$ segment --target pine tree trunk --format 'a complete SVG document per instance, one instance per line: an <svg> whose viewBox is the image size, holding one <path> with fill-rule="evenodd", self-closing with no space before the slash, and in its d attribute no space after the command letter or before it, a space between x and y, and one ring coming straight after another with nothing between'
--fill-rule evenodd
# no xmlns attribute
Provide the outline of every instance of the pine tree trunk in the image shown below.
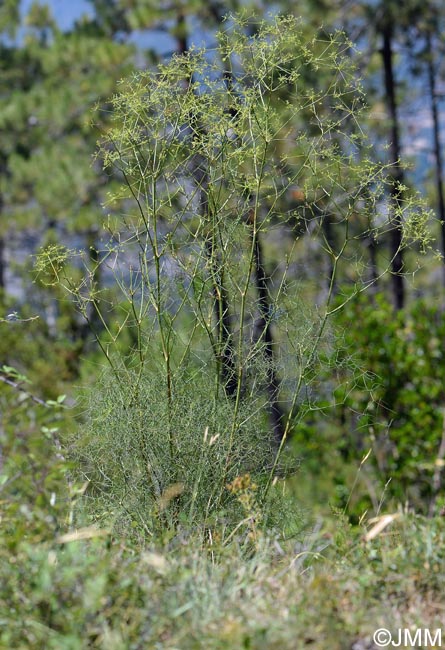
<svg viewBox="0 0 445 650"><path fill-rule="evenodd" d="M426 36L427 48L427 58L429 87L433 125L433 131L435 164L435 171L437 195L438 207L438 216L441 223L442 241L442 246L444 281L445 285L445 203L443 185L443 162L440 139L440 130L435 71L434 68L434 56L430 31Z"/></svg>
<svg viewBox="0 0 445 650"><path fill-rule="evenodd" d="M0 236L0 292L4 292L6 285L6 281L5 276L6 272L5 249L5 241L3 236Z"/></svg>
<svg viewBox="0 0 445 650"><path fill-rule="evenodd" d="M97 249L97 230L94 228L90 228L86 234L86 245L89 252L90 269L91 269L94 291L100 291L102 281L100 263L100 255ZM103 330L104 327L98 312L99 307L95 297L91 303L90 324L96 335Z"/></svg>
<svg viewBox="0 0 445 650"><path fill-rule="evenodd" d="M368 188L364 197L366 202L369 203L369 211L367 214L367 232L365 233L366 243L369 253L369 282L371 283L370 290L372 296L377 292L379 275L377 258L378 246L373 230L373 219L375 216L374 208L371 213L372 198L370 190Z"/></svg>
<svg viewBox="0 0 445 650"><path fill-rule="evenodd" d="M274 357L273 348L274 344L271 326L271 307L263 258L263 252L260 237L258 232L254 230L253 235L254 263L254 270L255 284L258 295L258 306L260 317L255 321L254 330L254 340L257 345L264 343L262 350L267 364L267 378L268 408L271 422L274 441L276 445L279 445L284 435L284 413L279 402L279 388L280 384L275 371L274 364Z"/></svg>
<svg viewBox="0 0 445 650"><path fill-rule="evenodd" d="M6 287L6 270L5 247L5 241L4 236L2 233L0 236L0 292L3 293ZM0 193L0 216L4 215L3 214L3 210L4 204L3 197ZM5 166L3 160L0 163L0 174L5 174Z"/></svg>
<svg viewBox="0 0 445 650"><path fill-rule="evenodd" d="M393 37L393 29L388 19L381 29L383 44L381 51L384 69L385 91L388 113L390 120L390 132L391 136L390 149L394 183L391 190L393 217L392 215L391 246L391 265L394 300L396 309L403 309L405 301L405 288L402 274L403 270L402 237L402 224L397 213L402 197L401 186L404 182L403 170L400 165L400 146L399 127L395 89L395 82L393 64L393 51L392 47Z"/></svg>
<svg viewBox="0 0 445 650"><path fill-rule="evenodd" d="M227 290L225 286L223 271L219 257L212 242L210 240L206 242L207 254L211 267L213 286L213 296L214 300L213 307L214 316L218 336L215 353L220 375L220 381L224 388L227 395L232 398L236 398L238 381L237 377L235 361L235 354L233 345L232 326Z"/></svg>
<svg viewBox="0 0 445 650"><path fill-rule="evenodd" d="M371 293L375 294L377 290L378 275L377 252L377 244L375 238L371 232L368 237L368 245L370 264L370 281L372 282L371 289Z"/></svg>
<svg viewBox="0 0 445 650"><path fill-rule="evenodd" d="M335 243L334 239L333 224L331 215L325 212L322 216L322 227L327 246L330 250L328 263L328 270L327 289L332 291L332 295L335 295L337 290L336 284L336 280L334 276L335 269L334 258Z"/></svg>

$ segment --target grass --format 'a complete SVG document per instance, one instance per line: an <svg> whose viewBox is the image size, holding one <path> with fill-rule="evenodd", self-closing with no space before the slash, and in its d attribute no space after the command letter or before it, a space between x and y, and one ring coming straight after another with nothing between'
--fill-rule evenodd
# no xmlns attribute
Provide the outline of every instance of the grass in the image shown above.
<svg viewBox="0 0 445 650"><path fill-rule="evenodd" d="M50 433L57 424L66 429L59 406L45 409L16 395L15 408L10 392L0 395L7 400L10 416L2 438L4 464L0 478L0 650L171 650L218 649L293 650L304 646L316 650L363 650L373 648L373 631L383 627L395 633L402 628L435 630L444 627L445 525L444 517L426 518L407 512L397 512L386 527L376 530L374 521L365 519L360 526L352 526L342 510L315 520L280 506L286 526L271 528L255 520L251 499L254 487L245 474L231 481L226 515L191 526L189 520L158 528L156 535L136 536L131 525L116 528L115 521L99 515L93 527L90 511L84 507L86 485L76 484L73 463L59 457ZM111 426L116 416L116 431L124 432L124 415L118 410L106 424ZM107 430L95 419L95 434ZM314 503L308 500L310 513L315 511ZM389 506L383 504L382 518ZM291 480L298 488L298 476Z"/></svg>
<svg viewBox="0 0 445 650"><path fill-rule="evenodd" d="M236 537L228 546L180 536L168 543L139 549L92 528L39 541L25 539L6 557L4 544L1 549L0 628L1 648L60 650L99 648L106 650L154 649L185 650L199 648L233 650L243 648L293 650L299 647L318 649L371 648L372 633L381 626L395 633L400 628L434 630L443 627L445 607L442 584L445 576L445 524L442 517L430 520L403 513L385 530L368 542L363 540L363 531L351 528L341 519L305 532L299 540L285 543L262 535L248 551Z"/></svg>

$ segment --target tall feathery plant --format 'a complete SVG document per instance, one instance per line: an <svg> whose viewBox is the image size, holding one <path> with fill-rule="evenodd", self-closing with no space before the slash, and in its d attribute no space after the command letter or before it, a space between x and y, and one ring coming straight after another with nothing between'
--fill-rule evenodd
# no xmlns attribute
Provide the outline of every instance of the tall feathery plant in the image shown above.
<svg viewBox="0 0 445 650"><path fill-rule="evenodd" d="M276 483L283 474L283 451L296 423L305 417L329 339L328 324L331 315L372 283L361 243L372 225L373 237L393 227L388 215L387 188L393 181L387 167L374 163L360 123L365 104L350 54L351 45L340 33L326 38L308 38L303 25L291 16L257 24L254 36L248 35L242 19L229 18L214 50L192 49L153 71L140 72L122 82L120 93L112 98L112 125L102 137L99 152L106 168L121 174L122 186L110 196L110 204L120 205L120 218L109 217L99 263L111 287L96 291L91 270L78 282L70 280L67 251L43 251L36 268L68 289L87 319L92 304L103 327L97 338L112 371L92 399L90 423L77 446L95 510L148 536L166 527L222 525L228 538L238 526L251 532L253 526L278 524L270 501L276 499ZM329 282L321 277L317 292L308 294L296 272L304 248L329 260ZM407 195L399 207L403 232L402 245L423 237L427 216L416 197ZM341 279L350 276L354 267L353 284L344 296L333 290ZM127 353L118 346L126 339Z"/></svg>

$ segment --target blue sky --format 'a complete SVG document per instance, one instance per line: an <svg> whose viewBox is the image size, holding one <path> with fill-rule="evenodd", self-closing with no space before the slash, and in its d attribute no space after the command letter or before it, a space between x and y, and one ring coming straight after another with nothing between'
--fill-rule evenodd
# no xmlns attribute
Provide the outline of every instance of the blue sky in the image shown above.
<svg viewBox="0 0 445 650"><path fill-rule="evenodd" d="M63 30L70 27L76 19L85 13L91 13L91 5L85 0L42 0L39 4L46 4L50 6L54 15ZM26 14L33 1L33 0L22 0L22 12Z"/></svg>
<svg viewBox="0 0 445 650"><path fill-rule="evenodd" d="M92 8L88 0L36 0L41 4L49 5L53 14L62 30L68 29L73 25L74 21L84 14L92 14ZM130 41L135 43L138 47L145 48L153 48L161 55L169 55L176 48L176 41L167 33L155 30L148 31L136 31L131 34ZM35 0L21 0L21 9L23 14L27 13L30 7ZM198 43L204 40L204 34L199 34Z"/></svg>

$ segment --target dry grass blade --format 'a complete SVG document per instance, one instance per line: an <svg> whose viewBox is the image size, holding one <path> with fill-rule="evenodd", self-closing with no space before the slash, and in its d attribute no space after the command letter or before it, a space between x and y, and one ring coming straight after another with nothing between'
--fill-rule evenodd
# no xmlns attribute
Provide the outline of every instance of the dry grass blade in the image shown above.
<svg viewBox="0 0 445 650"><path fill-rule="evenodd" d="M68 543L74 541L78 541L97 538L98 537L105 537L110 534L108 530L102 529L98 529L94 527L85 527L72 532L61 535L56 538L56 542L60 544Z"/></svg>
<svg viewBox="0 0 445 650"><path fill-rule="evenodd" d="M375 524L366 534L363 539L367 542L377 537L384 529L398 518L400 517L400 514L388 514L380 517L371 519L370 522L371 523L375 522Z"/></svg>
<svg viewBox="0 0 445 650"><path fill-rule="evenodd" d="M184 483L178 482L171 485L164 491L159 500L159 508L160 512L164 511L168 506L171 501L182 494L184 490Z"/></svg>

